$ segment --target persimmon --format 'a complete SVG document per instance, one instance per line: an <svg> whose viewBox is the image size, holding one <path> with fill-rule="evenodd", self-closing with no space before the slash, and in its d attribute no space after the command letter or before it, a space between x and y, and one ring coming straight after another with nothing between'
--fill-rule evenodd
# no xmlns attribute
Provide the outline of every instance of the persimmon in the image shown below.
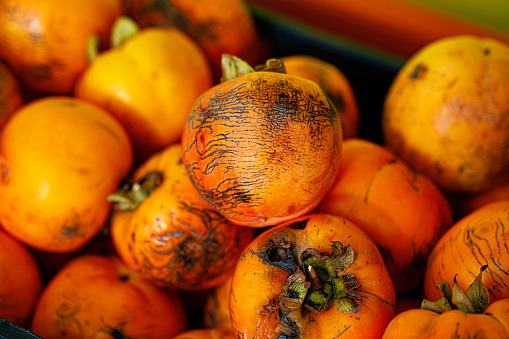
<svg viewBox="0 0 509 339"><path fill-rule="evenodd" d="M203 328L197 328L193 329L183 332L172 339L235 339L236 337L234 333L230 328L230 330L218 328L211 328L207 329Z"/></svg>
<svg viewBox="0 0 509 339"><path fill-rule="evenodd" d="M343 129L344 138L357 137L360 132L360 113L355 93L349 80L341 70L336 65L311 55L295 54L281 57L287 73L305 78L316 82L329 96L339 114Z"/></svg>
<svg viewBox="0 0 509 339"><path fill-rule="evenodd" d="M24 103L24 96L20 87L19 81L10 69L2 62L0 62L0 134L6 122L14 112L16 110Z"/></svg>
<svg viewBox="0 0 509 339"><path fill-rule="evenodd" d="M424 299L420 309L411 309L398 314L388 325L382 339L393 339L406 338L410 339L425 338L477 338L504 339L508 337L509 323L509 298L501 299L490 304L489 292L482 282L482 272L487 266L482 266L474 281L468 287L465 291L459 287L455 280L452 289L448 282L444 281L437 285L437 289L442 296L434 302Z"/></svg>
<svg viewBox="0 0 509 339"><path fill-rule="evenodd" d="M175 28L152 27L140 30L128 17L120 17L115 23L112 34L121 36L117 42L111 44L111 48L97 55L91 62L77 81L74 92L75 96L98 105L112 113L123 125L129 134L133 143L136 158L135 163L139 164L150 155L179 140L191 107L200 94L212 86L213 82L212 71L204 53L194 41L180 30Z"/></svg>
<svg viewBox="0 0 509 339"><path fill-rule="evenodd" d="M30 331L44 338L98 338L102 337L127 338L170 338L188 329L188 321L185 306L178 294L152 285L122 263L118 257L105 255L87 254L73 259L60 269L45 287L35 308Z"/></svg>
<svg viewBox="0 0 509 339"><path fill-rule="evenodd" d="M98 37L99 48L104 49L108 46L110 30L115 19L123 13L124 9L121 0L95 0L89 1L71 0L67 1L49 0L4 0L0 7L0 25L2 29L0 36L0 56L16 75L22 86L39 94L71 94L77 76L83 71L87 64L86 54L87 40L94 35Z"/></svg>
<svg viewBox="0 0 509 339"><path fill-rule="evenodd" d="M65 253L76 251L97 235L107 220L112 204L106 199L108 195L116 191L120 183L131 169L133 158L132 147L127 133L120 123L110 113L81 99L64 96L48 96L30 102L19 108L4 126L0 141L0 221L5 230L24 244L43 251Z"/></svg>
<svg viewBox="0 0 509 339"><path fill-rule="evenodd" d="M188 35L201 47L208 59L214 73L215 80L218 81L221 75L221 57L223 53L235 55L245 60L252 65L262 62L268 52L266 44L262 39L258 31L255 21L244 0L217 0L213 1L201 0L190 1L180 0L130 0L130 5L127 13L143 28L151 26L166 27L174 27L180 29Z"/></svg>
<svg viewBox="0 0 509 339"><path fill-rule="evenodd" d="M404 161L387 148L368 140L359 138L344 139L342 159L336 179L330 190L314 211L335 214L342 216L356 224L372 238L378 246L391 275L398 295L408 294L420 287L426 266L426 259L434 244L447 228L454 223L452 210L448 200L433 181L424 175L416 172Z"/></svg>
<svg viewBox="0 0 509 339"><path fill-rule="evenodd" d="M24 328L28 328L32 314L43 287L43 281L40 269L34 257L26 247L18 241L13 238L0 228L0 317L16 325Z"/></svg>
<svg viewBox="0 0 509 339"><path fill-rule="evenodd" d="M509 153L506 148L509 143L509 100L509 46L495 39L476 37L468 35L457 35L436 40L428 44L414 54L399 71L390 87L385 99L382 116L382 128L384 141L395 153L410 164L416 171L424 173L433 180L447 193L472 194L494 187L509 179Z"/></svg>
<svg viewBox="0 0 509 339"><path fill-rule="evenodd" d="M192 109L182 135L183 160L191 180L204 199L223 215L236 224L257 227L271 226L307 213L315 207L325 195L332 184L339 166L343 137L339 115L329 98L315 82L285 73L280 60L269 60L266 68L259 68L255 71L237 58L230 58L225 54L224 81L208 90L197 100Z"/></svg>
<svg viewBox="0 0 509 339"><path fill-rule="evenodd" d="M356 225L344 218L327 214L308 214L270 228L257 236L245 250L237 264L232 281L230 297L230 312L232 325L238 338L359 338L380 338L394 314L395 294L393 283L374 241Z"/></svg>
<svg viewBox="0 0 509 339"><path fill-rule="evenodd" d="M114 212L111 218L111 234L114 245L123 261L147 280L157 285L184 291L210 289L222 283L233 271L235 264L241 253L254 236L253 229L232 224L206 203L193 186L182 162L180 143L174 143L149 158L135 170L129 183L121 188L117 193L110 195L109 199L115 202Z"/></svg>
<svg viewBox="0 0 509 339"><path fill-rule="evenodd" d="M429 254L423 285L424 297L429 300L437 300L441 295L436 286L444 280L451 285L456 280L460 288L465 289L475 280L480 266L488 265L482 276L482 281L488 290L491 301L509 298L509 281L507 275L509 268L509 251L506 245L509 234L509 200L500 200L485 205L467 215L459 220L448 230L443 234Z"/></svg>
<svg viewBox="0 0 509 339"><path fill-rule="evenodd" d="M219 328L232 329L231 321L230 317L229 300L232 279L233 277L233 271L232 274L222 283L210 291L206 298L205 304L203 306L203 318L202 322L205 328Z"/></svg>

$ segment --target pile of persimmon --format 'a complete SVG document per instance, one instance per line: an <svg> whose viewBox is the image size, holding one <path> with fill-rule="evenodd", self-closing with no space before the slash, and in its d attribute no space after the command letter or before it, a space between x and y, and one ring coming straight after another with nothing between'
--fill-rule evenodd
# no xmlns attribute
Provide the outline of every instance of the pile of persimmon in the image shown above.
<svg viewBox="0 0 509 339"><path fill-rule="evenodd" d="M378 144L363 133L361 121L369 120L341 66L308 54L273 55L244 1L109 0L105 1L5 0L0 6L0 274L0 317L45 339L106 337L187 338L380 338L461 336L507 338L509 289L507 236L509 228L509 47L496 40L457 35L428 44L405 63L395 77L381 109L383 142Z"/></svg>

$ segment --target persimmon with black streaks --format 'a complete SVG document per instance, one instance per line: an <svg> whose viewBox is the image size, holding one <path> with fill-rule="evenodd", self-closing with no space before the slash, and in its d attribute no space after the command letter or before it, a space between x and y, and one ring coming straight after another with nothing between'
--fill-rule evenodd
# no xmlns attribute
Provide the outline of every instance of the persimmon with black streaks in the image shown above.
<svg viewBox="0 0 509 339"><path fill-rule="evenodd" d="M247 66L246 74L230 74L228 67L224 67L225 73L224 81L202 94L193 107L183 132L182 139L183 160L191 180L204 199L223 215L236 224L257 227L271 226L308 213L320 202L332 184L339 166L343 136L340 119L337 111L327 95L315 82L285 73L281 60L269 60L265 66L254 71ZM234 58L228 60L225 55L225 65L231 62L238 71Z"/></svg>

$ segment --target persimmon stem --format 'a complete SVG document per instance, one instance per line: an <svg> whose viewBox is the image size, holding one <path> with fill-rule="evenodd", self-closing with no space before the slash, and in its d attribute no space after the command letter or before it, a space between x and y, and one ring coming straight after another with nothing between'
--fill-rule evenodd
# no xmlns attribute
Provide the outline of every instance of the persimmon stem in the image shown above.
<svg viewBox="0 0 509 339"><path fill-rule="evenodd" d="M302 312L307 311L315 313L320 313L334 306L341 312L350 313L359 312L359 303L364 300L358 293L359 286L354 276L350 274L340 274L353 263L355 258L354 251L349 245L345 247L339 242L333 241L330 254L319 252L315 249L309 248L302 252L299 259L301 265L295 265L295 272L288 276L282 287L283 292L277 296L267 306L273 310L277 309L280 319L277 331L286 338L297 338L304 328L302 323L304 318Z"/></svg>
<svg viewBox="0 0 509 339"><path fill-rule="evenodd" d="M110 41L110 47L117 48L130 38L139 33L140 29L139 25L132 19L127 16L123 15L116 19L113 25L111 30Z"/></svg>
<svg viewBox="0 0 509 339"><path fill-rule="evenodd" d="M255 66L255 68L251 67L247 62L240 58L236 56L224 53L222 56L221 61L221 66L222 72L221 83L241 76L247 74L254 72L260 72L262 71L269 72L286 73L286 69L282 60L274 58L269 59L263 64Z"/></svg>
<svg viewBox="0 0 509 339"><path fill-rule="evenodd" d="M149 172L139 182L127 182L116 192L107 196L107 200L115 204L115 209L119 211L130 211L135 209L159 186L162 181L162 174L158 172Z"/></svg>
<svg viewBox="0 0 509 339"><path fill-rule="evenodd" d="M482 272L487 269L487 265L482 266L478 275L472 284L464 292L458 285L455 277L452 289L446 280L437 285L443 296L438 300L434 302L424 299L421 305L421 309L429 310L440 314L455 309L463 311L465 313L482 314L489 305L489 292L486 286L482 282Z"/></svg>

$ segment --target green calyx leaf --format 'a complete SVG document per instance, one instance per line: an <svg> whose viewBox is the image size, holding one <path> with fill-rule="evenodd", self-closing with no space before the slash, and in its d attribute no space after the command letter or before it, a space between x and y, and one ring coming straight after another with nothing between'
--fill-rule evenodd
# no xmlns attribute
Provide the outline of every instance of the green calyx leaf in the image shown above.
<svg viewBox="0 0 509 339"><path fill-rule="evenodd" d="M120 211L130 211L135 209L162 183L163 177L161 172L148 172L141 180L137 182L126 181L126 182L118 191L107 196L107 200L114 203L115 210Z"/></svg>
<svg viewBox="0 0 509 339"><path fill-rule="evenodd" d="M434 302L424 299L421 305L421 309L429 310L441 314L450 310L455 309L462 311L465 313L478 314L482 314L489 305L489 292L486 286L482 282L482 273L488 266L486 265L482 266L478 275L465 292L458 285L455 276L452 290L446 280L436 286L441 290L442 296L438 301Z"/></svg>

